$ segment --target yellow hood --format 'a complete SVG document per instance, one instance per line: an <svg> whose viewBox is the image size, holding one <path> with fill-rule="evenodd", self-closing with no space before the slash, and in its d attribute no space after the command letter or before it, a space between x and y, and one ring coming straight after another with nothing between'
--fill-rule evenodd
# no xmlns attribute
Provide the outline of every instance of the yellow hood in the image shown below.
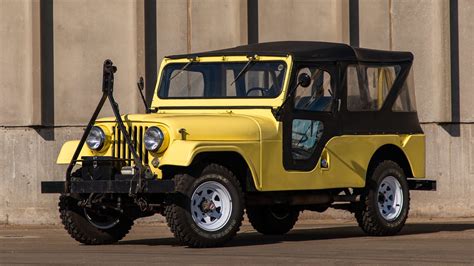
<svg viewBox="0 0 474 266"><path fill-rule="evenodd" d="M255 116L244 114L231 113L198 113L150 114L134 114L121 116L125 123L136 125L160 125L166 128L170 135L171 139L181 139L182 135L179 131L184 128L186 132L186 140L213 141L258 141L264 139L277 139L278 129L278 124L273 117L259 115ZM114 116L97 120L97 123L102 123L115 122Z"/></svg>

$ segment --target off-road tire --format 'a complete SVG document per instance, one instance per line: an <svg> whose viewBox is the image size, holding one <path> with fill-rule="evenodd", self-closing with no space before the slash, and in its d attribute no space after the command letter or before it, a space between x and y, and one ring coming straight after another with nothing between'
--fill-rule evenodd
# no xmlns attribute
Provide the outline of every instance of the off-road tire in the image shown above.
<svg viewBox="0 0 474 266"><path fill-rule="evenodd" d="M355 215L356 219L361 229L370 236L384 236L395 235L403 228L409 213L410 200L409 189L405 174L401 167L396 162L387 160L381 162L370 172L365 189L361 196L361 202L356 206ZM378 202L378 188L383 179L388 176L393 176L400 183L403 195L403 200L401 212L394 220L390 221L385 220L379 211Z"/></svg>
<svg viewBox="0 0 474 266"><path fill-rule="evenodd" d="M91 224L86 218L83 209L77 205L78 200L74 197L63 195L61 195L59 201L59 206L60 218L65 228L72 238L83 244L90 245L96 245L111 244L117 242L127 235L133 225L133 220L123 216L119 218L119 222L114 227L107 229L100 229Z"/></svg>
<svg viewBox="0 0 474 266"><path fill-rule="evenodd" d="M171 205L167 206L164 213L169 227L171 231L181 244L196 248L200 248L220 246L232 239L239 230L243 220L244 204L244 198L239 181L233 173L225 167L217 164L213 163L206 165L197 179L188 174L178 174L174 177L177 193ZM228 222L220 229L216 231L207 231L199 227L194 221L191 214L191 204L190 199L195 189L201 184L208 181L215 181L225 186L232 198L232 211Z"/></svg>
<svg viewBox="0 0 474 266"><path fill-rule="evenodd" d="M260 233L266 235L281 235L285 234L291 230L297 222L300 211L293 209L289 209L283 213L285 215L276 215L270 206L266 206L264 207L247 207L246 211L249 221L255 230Z"/></svg>

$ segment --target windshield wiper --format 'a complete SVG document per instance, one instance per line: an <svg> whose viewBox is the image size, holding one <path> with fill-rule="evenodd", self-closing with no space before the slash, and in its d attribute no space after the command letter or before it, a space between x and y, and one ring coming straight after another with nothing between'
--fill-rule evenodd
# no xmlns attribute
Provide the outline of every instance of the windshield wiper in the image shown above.
<svg viewBox="0 0 474 266"><path fill-rule="evenodd" d="M190 58L189 60L191 60L183 66L177 73L170 78L170 81L174 79L175 77L179 75L187 69L192 63L196 61L194 58Z"/></svg>
<svg viewBox="0 0 474 266"><path fill-rule="evenodd" d="M232 85L245 73L250 69L252 63L255 62L256 56L251 56L253 57L249 57L248 56L249 60L247 63L238 74L235 78L230 85Z"/></svg>

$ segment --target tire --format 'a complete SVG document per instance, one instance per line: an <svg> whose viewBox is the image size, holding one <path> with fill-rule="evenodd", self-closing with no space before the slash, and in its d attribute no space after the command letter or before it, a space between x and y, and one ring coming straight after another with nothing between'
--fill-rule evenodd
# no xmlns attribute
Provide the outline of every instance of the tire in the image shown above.
<svg viewBox="0 0 474 266"><path fill-rule="evenodd" d="M291 230L294 226L298 219L299 214L299 210L290 209L286 208L277 209L267 206L265 207L247 207L247 211L246 211L249 221L255 230L260 233L266 235L281 235L285 234Z"/></svg>
<svg viewBox="0 0 474 266"><path fill-rule="evenodd" d="M175 176L176 187L177 193L171 205L166 208L165 212L167 223L174 235L183 245L199 248L220 246L234 237L240 228L243 218L243 212L244 200L241 188L239 182L233 173L223 166L216 164L209 164L204 169L198 178L185 174Z"/></svg>
<svg viewBox="0 0 474 266"><path fill-rule="evenodd" d="M94 216L84 208L78 206L78 199L74 197L63 195L61 195L59 201L59 206L60 218L65 228L72 238L83 244L90 245L112 244L120 240L127 235L133 225L133 220L123 216L124 215L117 215L117 219L107 224L101 224L93 219Z"/></svg>
<svg viewBox="0 0 474 266"><path fill-rule="evenodd" d="M408 184L404 172L397 163L387 160L379 163L371 172L365 189L361 196L361 201L358 205L355 212L355 216L359 225L363 231L369 235L376 236L381 236L396 235L403 227L409 214L410 198Z"/></svg>

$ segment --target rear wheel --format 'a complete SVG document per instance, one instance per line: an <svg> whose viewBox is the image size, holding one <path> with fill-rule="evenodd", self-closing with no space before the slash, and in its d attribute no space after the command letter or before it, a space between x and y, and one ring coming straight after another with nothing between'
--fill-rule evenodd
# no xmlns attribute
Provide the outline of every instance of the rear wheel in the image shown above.
<svg viewBox="0 0 474 266"><path fill-rule="evenodd" d="M60 217L63 224L68 233L77 241L84 244L89 245L111 244L121 240L129 231L133 225L133 221L119 212L115 210L104 208L85 208L78 206L78 196L74 197L70 196L62 195L60 196L59 205Z"/></svg>
<svg viewBox="0 0 474 266"><path fill-rule="evenodd" d="M384 161L379 163L373 171L367 183L366 189L362 195L360 204L358 206L355 214L358 222L363 231L370 235L378 236L393 235L399 232L403 227L408 216L410 196L407 181L404 173L398 164L392 161Z"/></svg>
<svg viewBox="0 0 474 266"><path fill-rule="evenodd" d="M177 195L174 199L172 204L166 208L165 212L167 223L177 239L183 244L193 247L209 247L221 245L228 241L235 236L241 225L243 217L243 197L239 182L233 173L223 166L215 164L210 164L204 168L198 179L186 174L175 176Z"/></svg>
<svg viewBox="0 0 474 266"><path fill-rule="evenodd" d="M295 224L298 219L299 214L299 210L291 209L285 206L279 207L266 206L264 207L247 207L247 214L249 221L255 230L262 234L269 235L280 235L284 234L288 232L293 228Z"/></svg>

